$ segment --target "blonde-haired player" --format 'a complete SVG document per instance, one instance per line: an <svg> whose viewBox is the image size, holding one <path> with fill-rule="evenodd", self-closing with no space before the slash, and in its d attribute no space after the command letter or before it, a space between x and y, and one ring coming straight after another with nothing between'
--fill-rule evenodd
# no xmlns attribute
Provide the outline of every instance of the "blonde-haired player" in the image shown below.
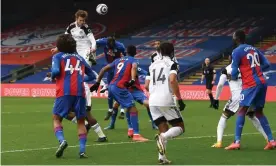
<svg viewBox="0 0 276 166"><path fill-rule="evenodd" d="M71 23L67 28L65 32L65 34L71 34L72 36L76 42L76 47L77 53L83 57L87 62L90 66L96 64L96 41L92 32L92 29L86 24L86 20L88 17L88 12L83 10L78 10L75 14L75 22ZM106 137L97 121L90 113L87 114L87 118L89 125L88 127L87 125L87 129L93 128L93 130L97 133L99 137L98 141L101 142L107 141ZM87 83L84 84L86 96L86 109L89 113L91 110L91 94L90 89ZM57 48L55 48L51 50L53 54L54 53L58 51ZM71 116L67 118L73 120L71 121L75 122L75 118L71 118ZM100 85L104 86L105 84L102 80ZM98 75L94 70L93 72L97 77Z"/></svg>

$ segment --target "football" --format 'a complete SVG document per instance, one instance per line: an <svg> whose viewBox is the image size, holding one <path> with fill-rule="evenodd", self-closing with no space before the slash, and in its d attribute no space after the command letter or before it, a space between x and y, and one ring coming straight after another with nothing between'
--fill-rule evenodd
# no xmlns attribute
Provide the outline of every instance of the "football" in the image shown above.
<svg viewBox="0 0 276 166"><path fill-rule="evenodd" d="M103 15L107 14L108 10L108 8L106 4L98 4L97 9L96 7L96 12L101 15Z"/></svg>

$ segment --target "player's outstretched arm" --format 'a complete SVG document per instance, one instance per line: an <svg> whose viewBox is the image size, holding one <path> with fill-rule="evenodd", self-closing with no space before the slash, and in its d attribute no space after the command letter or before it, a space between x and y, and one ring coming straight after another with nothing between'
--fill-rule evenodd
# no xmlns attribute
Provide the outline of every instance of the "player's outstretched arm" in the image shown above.
<svg viewBox="0 0 276 166"><path fill-rule="evenodd" d="M92 30L86 23L83 27L83 29L84 31L91 43L91 49L94 51L96 51L96 46L97 48L96 43L96 41L92 32Z"/></svg>
<svg viewBox="0 0 276 166"><path fill-rule="evenodd" d="M148 75L145 80L145 85L144 86L147 91L149 91L149 89L150 79L148 77L147 79Z"/></svg>
<svg viewBox="0 0 276 166"><path fill-rule="evenodd" d="M83 59L83 61L85 65L85 72L86 76L84 78L84 82L86 82L91 81L96 79L96 76L92 70L92 69L88 63Z"/></svg>
<svg viewBox="0 0 276 166"><path fill-rule="evenodd" d="M219 96L220 96L223 89L225 83L227 79L227 78L226 74L221 74L218 85L217 84L216 91L215 100L218 100Z"/></svg>
<svg viewBox="0 0 276 166"><path fill-rule="evenodd" d="M58 75L59 77L60 71L60 60L58 55L60 54L57 54L52 57L52 62L51 75L51 79L54 80Z"/></svg>
<svg viewBox="0 0 276 166"><path fill-rule="evenodd" d="M113 67L109 64L107 65L103 68L101 70L98 76L97 81L98 82L100 82L102 79L105 73L111 69Z"/></svg>
<svg viewBox="0 0 276 166"><path fill-rule="evenodd" d="M169 82L172 89L173 93L176 97L178 102L180 111L183 111L184 110L186 105L183 102L180 92L178 83L177 74L177 65L178 64L174 63L171 68L170 74L169 77Z"/></svg>
<svg viewBox="0 0 276 166"><path fill-rule="evenodd" d="M103 68L101 70L98 76L96 83L90 87L90 90L91 92L96 91L96 93L100 85L100 83L104 75L104 73L111 69L113 67L109 64L107 65Z"/></svg>
<svg viewBox="0 0 276 166"><path fill-rule="evenodd" d="M150 79L150 72L147 72L147 74L145 80L145 85L144 86L147 91L149 91L149 86L151 77Z"/></svg>
<svg viewBox="0 0 276 166"><path fill-rule="evenodd" d="M137 74L137 70L138 66L137 68L137 63L132 63L131 74L131 80L130 81L125 83L125 85L127 88L133 86L135 82L135 78L136 79L138 75Z"/></svg>
<svg viewBox="0 0 276 166"><path fill-rule="evenodd" d="M131 79L134 80L136 79L137 75L137 67L138 69L137 63L133 63L132 65L131 74Z"/></svg>

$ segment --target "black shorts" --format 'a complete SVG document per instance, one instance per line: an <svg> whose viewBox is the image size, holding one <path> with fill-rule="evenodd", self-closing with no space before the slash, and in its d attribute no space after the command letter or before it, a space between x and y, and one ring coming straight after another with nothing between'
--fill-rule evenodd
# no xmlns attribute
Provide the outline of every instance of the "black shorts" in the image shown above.
<svg viewBox="0 0 276 166"><path fill-rule="evenodd" d="M212 90L213 87L212 80L206 80L206 89Z"/></svg>

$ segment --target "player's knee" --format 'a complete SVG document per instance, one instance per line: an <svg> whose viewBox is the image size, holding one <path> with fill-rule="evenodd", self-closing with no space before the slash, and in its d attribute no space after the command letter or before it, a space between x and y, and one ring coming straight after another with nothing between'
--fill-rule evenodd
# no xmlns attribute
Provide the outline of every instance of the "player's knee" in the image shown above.
<svg viewBox="0 0 276 166"><path fill-rule="evenodd" d="M249 107L245 106L246 107L240 107L238 111L238 115L245 116Z"/></svg>
<svg viewBox="0 0 276 166"><path fill-rule="evenodd" d="M167 123L167 121L165 117L161 117L155 120L154 121L154 122L156 126L160 126L160 124L165 123Z"/></svg>
<svg viewBox="0 0 276 166"><path fill-rule="evenodd" d="M129 106L131 107L127 107L127 110L132 113L138 113L138 111L136 107L134 106Z"/></svg>
<svg viewBox="0 0 276 166"><path fill-rule="evenodd" d="M176 127L177 126L182 128L183 134L185 131L185 127L184 126L183 119L181 118L178 118L168 121L170 125L173 125L171 126Z"/></svg>
<svg viewBox="0 0 276 166"><path fill-rule="evenodd" d="M52 117L54 122L55 121L61 122L62 121L62 117L61 117L58 115L54 114Z"/></svg>
<svg viewBox="0 0 276 166"><path fill-rule="evenodd" d="M86 121L87 120L89 125L93 126L93 125L97 124L97 121L89 112L86 117Z"/></svg>
<svg viewBox="0 0 276 166"><path fill-rule="evenodd" d="M228 119L234 115L235 113L232 111L226 108L222 114L222 116L223 116L227 119Z"/></svg>

